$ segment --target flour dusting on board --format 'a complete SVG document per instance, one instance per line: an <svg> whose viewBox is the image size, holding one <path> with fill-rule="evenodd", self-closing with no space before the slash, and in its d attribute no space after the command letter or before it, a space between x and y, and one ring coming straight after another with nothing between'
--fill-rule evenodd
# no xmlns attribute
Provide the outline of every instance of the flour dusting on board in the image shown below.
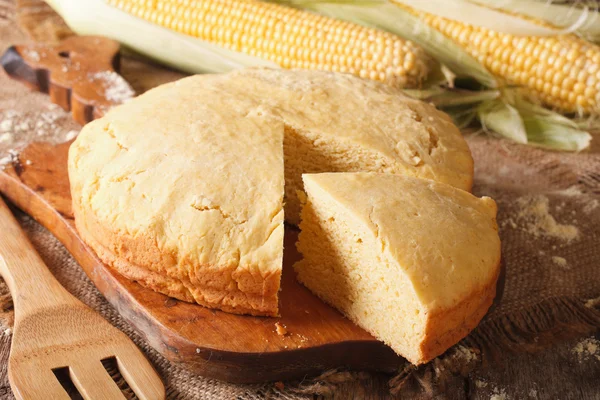
<svg viewBox="0 0 600 400"><path fill-rule="evenodd" d="M34 141L40 141L52 143L58 143L72 139L77 134L78 130L67 130L66 127L71 126L75 127L77 125L72 120L70 114L55 104L51 104L38 110L32 111L22 112L14 110L0 110L0 168L14 160L19 151L28 144Z"/></svg>
<svg viewBox="0 0 600 400"><path fill-rule="evenodd" d="M496 387L497 388L494 388L493 392L490 398L490 400L508 400L509 398L506 393L506 390L502 388L503 389L500 389Z"/></svg>
<svg viewBox="0 0 600 400"><path fill-rule="evenodd" d="M89 76L90 80L95 81L102 81L105 89L105 98L110 101L116 103L122 103L132 98L135 93L123 77L113 71L103 71L94 73Z"/></svg>
<svg viewBox="0 0 600 400"><path fill-rule="evenodd" d="M35 50L31 49L27 49L24 51L24 55L34 62L39 62L41 58L40 54Z"/></svg>

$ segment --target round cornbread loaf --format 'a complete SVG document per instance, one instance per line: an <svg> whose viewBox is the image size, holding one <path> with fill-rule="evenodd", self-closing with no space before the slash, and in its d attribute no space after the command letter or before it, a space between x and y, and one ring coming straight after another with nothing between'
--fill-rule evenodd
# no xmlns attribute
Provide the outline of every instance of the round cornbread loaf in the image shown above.
<svg viewBox="0 0 600 400"><path fill-rule="evenodd" d="M259 315L277 315L283 246L284 201L286 219L295 225L299 222L300 204L296 192L302 188L302 173L321 172L368 171L410 175L437 180L470 191L473 173L473 162L468 148L459 131L447 116L428 104L411 99L392 87L346 75L312 71L248 69L220 75L198 75L158 87L112 110L102 118L85 126L69 151L69 174L76 225L81 236L103 261L127 277L155 290L180 299L231 312Z"/></svg>

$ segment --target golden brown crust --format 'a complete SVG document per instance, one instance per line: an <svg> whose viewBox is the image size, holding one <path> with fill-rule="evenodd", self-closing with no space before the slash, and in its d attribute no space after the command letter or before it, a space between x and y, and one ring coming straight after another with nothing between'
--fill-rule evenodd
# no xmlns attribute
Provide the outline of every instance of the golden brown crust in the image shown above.
<svg viewBox="0 0 600 400"><path fill-rule="evenodd" d="M451 309L440 310L434 313L428 315L424 338L420 345L420 359L416 360L408 360L415 364L423 364L442 354L447 350L469 334L479 323L491 306L496 295L496 290L497 282L500 270L500 263L498 263L495 274L492 280L479 291L475 292Z"/></svg>
<svg viewBox="0 0 600 400"><path fill-rule="evenodd" d="M75 200L73 208L77 230L82 238L94 251L103 263L108 265L127 278L133 280L150 289L187 302L194 302L207 307L220 309L227 312L238 314L248 314L258 316L278 316L278 291L281 274L272 274L259 279L266 284L257 289L255 282L259 280L246 270L236 273L235 269L227 278L227 272L232 268L213 268L202 272L200 280L191 281L190 277L182 273L183 269L175 268L168 270L163 269L156 271L130 261L133 253L137 255L135 247L146 248L145 259L154 267L174 264L161 264L161 258L174 256L158 251L155 245L138 237L132 240L126 235L116 235L106 229L87 213L83 213ZM101 244L90 232L103 236L104 243L110 243L116 251L112 251ZM248 287L259 291L242 291L238 287ZM218 286L225 281L229 283L225 286Z"/></svg>

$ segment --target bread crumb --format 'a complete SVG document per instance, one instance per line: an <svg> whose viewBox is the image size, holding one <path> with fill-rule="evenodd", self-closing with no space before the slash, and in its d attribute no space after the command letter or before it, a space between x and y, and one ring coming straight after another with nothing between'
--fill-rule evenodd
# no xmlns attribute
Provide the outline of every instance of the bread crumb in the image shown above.
<svg viewBox="0 0 600 400"><path fill-rule="evenodd" d="M279 390L281 391L284 390L285 386L283 382L279 381L277 382L275 382L274 386Z"/></svg>
<svg viewBox="0 0 600 400"><path fill-rule="evenodd" d="M475 384L477 388L484 388L488 386L488 383L484 381L480 380L475 380Z"/></svg>
<svg viewBox="0 0 600 400"><path fill-rule="evenodd" d="M566 259L562 257L558 256L552 256L552 260L554 263L560 267L564 268L568 268L568 264Z"/></svg>
<svg viewBox="0 0 600 400"><path fill-rule="evenodd" d="M276 330L277 334L281 336L285 336L288 332L286 326L280 323L281 322L276 322L275 325Z"/></svg>
<svg viewBox="0 0 600 400"><path fill-rule="evenodd" d="M524 231L531 234L536 237L545 236L568 241L576 239L579 235L579 230L575 225L559 224L549 211L549 201L547 197L542 195L527 196L516 199L519 210L515 217L516 221L509 218L508 223L513 227L519 227Z"/></svg>
<svg viewBox="0 0 600 400"><path fill-rule="evenodd" d="M580 362L590 360L588 359L594 358L600 361L600 341L594 338L595 337L591 337L583 340L576 344L572 351L577 357Z"/></svg>

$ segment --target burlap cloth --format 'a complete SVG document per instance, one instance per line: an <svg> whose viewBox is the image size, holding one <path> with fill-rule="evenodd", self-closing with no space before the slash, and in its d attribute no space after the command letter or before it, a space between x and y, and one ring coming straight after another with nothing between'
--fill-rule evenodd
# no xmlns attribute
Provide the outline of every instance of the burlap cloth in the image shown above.
<svg viewBox="0 0 600 400"><path fill-rule="evenodd" d="M475 194L492 196L498 203L504 269L497 301L480 325L471 335L443 356L420 368L403 365L395 376L363 372L327 371L322 376L295 382L235 385L196 376L162 358L133 330L105 300L58 241L37 223L17 211L23 227L47 264L59 280L68 290L126 333L142 348L165 380L168 399L253 399L274 398L295 399L322 396L339 398L432 397L463 398L600 398L600 256L600 155L597 149L581 154L553 153L470 133L467 137L476 162ZM0 72L0 160L10 151L32 140L63 141L79 129L66 113L50 105L47 96L29 91ZM39 0L0 0L0 52L13 43L22 43L32 39L53 41L71 33ZM12 303L3 281L0 290L0 397L12 398L6 374L12 327ZM123 75L140 92L163 82L179 78L180 74L126 58L123 64Z"/></svg>

